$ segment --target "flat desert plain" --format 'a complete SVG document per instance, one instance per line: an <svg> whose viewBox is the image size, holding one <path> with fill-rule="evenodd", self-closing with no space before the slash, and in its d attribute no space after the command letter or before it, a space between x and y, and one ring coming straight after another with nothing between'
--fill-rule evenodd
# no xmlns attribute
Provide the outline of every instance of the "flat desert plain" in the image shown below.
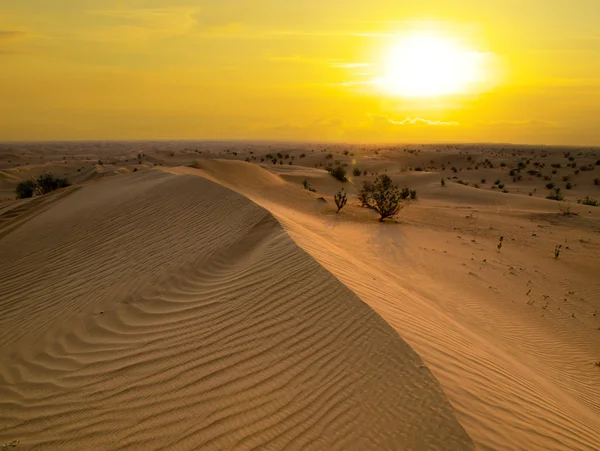
<svg viewBox="0 0 600 451"><path fill-rule="evenodd" d="M231 449L600 450L600 206L600 149L504 145L358 145L256 142L161 142L5 143L0 147L0 445L7 449ZM386 173L400 187L417 191L394 218L379 223L377 213L360 205L357 195L363 185ZM72 186L28 199L14 199L17 183L48 172L68 179ZM337 181L325 169L341 165L349 176L346 182ZM337 214L333 196L343 188L348 204Z"/></svg>

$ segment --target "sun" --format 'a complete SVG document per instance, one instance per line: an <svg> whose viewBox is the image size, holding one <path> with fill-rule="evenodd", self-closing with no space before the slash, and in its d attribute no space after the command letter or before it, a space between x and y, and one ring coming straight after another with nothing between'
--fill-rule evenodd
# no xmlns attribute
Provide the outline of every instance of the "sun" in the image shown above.
<svg viewBox="0 0 600 451"><path fill-rule="evenodd" d="M466 49L449 38L435 35L419 34L403 38L393 47L385 59L383 75L375 81L375 85L387 94L408 97L429 97L447 95L467 92L476 83L483 81L482 54L478 52Z"/></svg>

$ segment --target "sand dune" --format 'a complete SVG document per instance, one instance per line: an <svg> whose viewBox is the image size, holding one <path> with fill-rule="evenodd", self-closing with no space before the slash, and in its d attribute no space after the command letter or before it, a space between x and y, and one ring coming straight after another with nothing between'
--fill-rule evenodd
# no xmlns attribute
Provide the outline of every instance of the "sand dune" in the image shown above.
<svg viewBox="0 0 600 451"><path fill-rule="evenodd" d="M13 204L0 213L0 356L0 443L17 440L24 449L314 449L473 449L473 444L458 421L437 380L413 350L368 306L294 243L272 214L244 197L202 177L183 174L197 169L180 169L181 176L155 170L125 175ZM257 193L292 187L260 168L241 163L226 170ZM352 260L338 262L355 274Z"/></svg>
<svg viewBox="0 0 600 451"><path fill-rule="evenodd" d="M282 223L296 242L368 303L425 359L441 382L462 423L481 449L598 449L600 445L600 399L596 394L600 378L595 363L599 354L597 270L600 266L595 219L557 217L554 202L526 196L514 196L457 185L441 188L438 177L419 173L400 177L401 182L418 188L422 195L433 199L421 201L400 215L403 225L379 224L362 209L350 206L337 216L333 207L316 207L316 196L295 186L280 187L276 190L260 188L255 168L251 185L241 177L243 162L201 161L196 165L200 173L241 192L271 211ZM307 175L321 193L333 194L341 185L323 171L299 168L300 180ZM552 258L545 251L567 237L575 257L566 264ZM509 240L501 253L494 248L501 233ZM264 171L264 187L273 186L273 175ZM559 222L547 232L544 218ZM356 188L351 182L343 186L350 191ZM295 180L288 170L282 177Z"/></svg>

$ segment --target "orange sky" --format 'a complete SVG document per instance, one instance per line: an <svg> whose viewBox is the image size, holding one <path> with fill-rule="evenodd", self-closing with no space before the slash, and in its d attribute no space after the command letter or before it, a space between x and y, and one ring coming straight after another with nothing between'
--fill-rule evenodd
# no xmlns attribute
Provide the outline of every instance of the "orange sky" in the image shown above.
<svg viewBox="0 0 600 451"><path fill-rule="evenodd" d="M376 141L471 141L600 145L600 3L596 0L527 0L479 1L472 0L403 2L396 0L343 1L225 0L0 0L0 140L90 139L253 138L304 140ZM384 75L389 52L404 37L421 32L434 33L485 59L485 81L455 94L424 98L393 94L376 88L373 81ZM447 68L432 71L442 77Z"/></svg>

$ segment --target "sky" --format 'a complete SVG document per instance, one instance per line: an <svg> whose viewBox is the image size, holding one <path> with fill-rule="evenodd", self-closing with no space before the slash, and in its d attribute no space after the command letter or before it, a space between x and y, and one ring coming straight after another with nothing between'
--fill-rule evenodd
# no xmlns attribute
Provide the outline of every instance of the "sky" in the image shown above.
<svg viewBox="0 0 600 451"><path fill-rule="evenodd" d="M361 142L483 142L600 145L600 0L419 0L324 0L0 0L0 140L163 139L256 139ZM429 97L412 97L379 89L374 81L382 77L399 42L414 33L430 33L457 44L482 61L481 79L460 92ZM443 77L446 71L443 66L432 71L432 76Z"/></svg>

